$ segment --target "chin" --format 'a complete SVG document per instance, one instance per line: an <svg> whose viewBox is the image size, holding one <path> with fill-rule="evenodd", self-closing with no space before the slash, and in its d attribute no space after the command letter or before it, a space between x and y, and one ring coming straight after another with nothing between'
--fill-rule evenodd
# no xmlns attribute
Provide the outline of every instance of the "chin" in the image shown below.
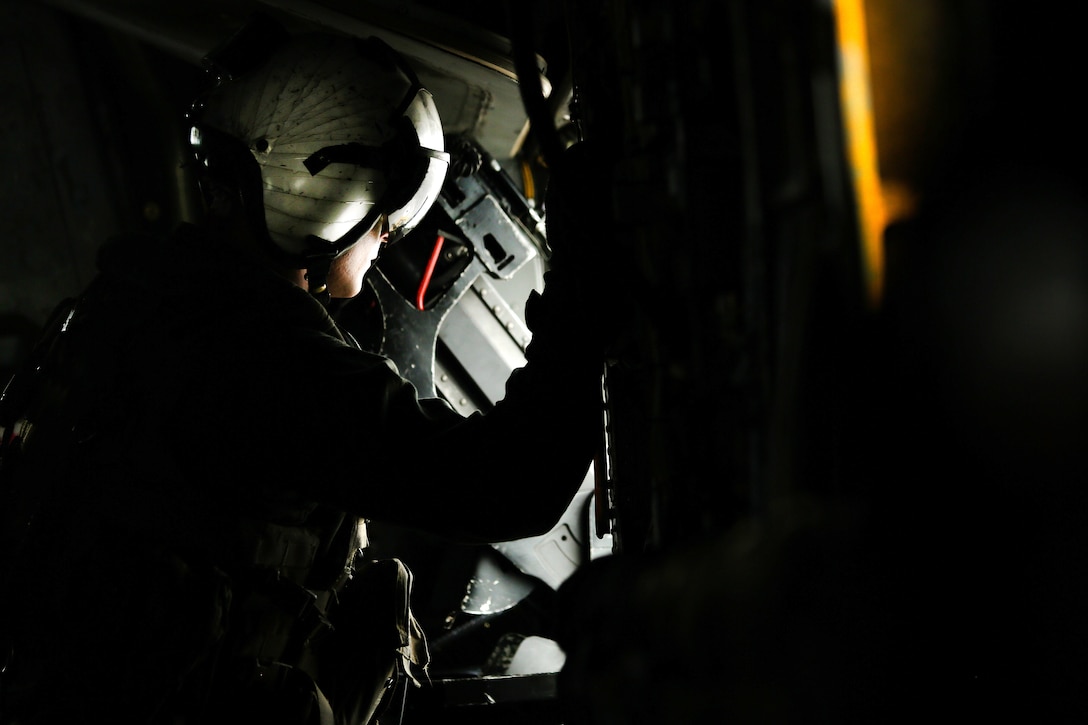
<svg viewBox="0 0 1088 725"><path fill-rule="evenodd" d="M348 299L356 297L362 290L363 283L362 278L345 283L330 285L330 291L331 297L339 299Z"/></svg>
<svg viewBox="0 0 1088 725"><path fill-rule="evenodd" d="M336 299L350 299L356 297L361 292L361 288L351 288L346 290L335 289L331 291L331 298Z"/></svg>

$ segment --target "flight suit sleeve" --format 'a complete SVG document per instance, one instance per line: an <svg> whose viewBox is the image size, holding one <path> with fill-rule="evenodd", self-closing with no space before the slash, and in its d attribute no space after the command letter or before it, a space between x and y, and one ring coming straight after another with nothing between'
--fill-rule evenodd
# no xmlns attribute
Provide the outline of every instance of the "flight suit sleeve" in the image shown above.
<svg viewBox="0 0 1088 725"><path fill-rule="evenodd" d="M220 508L272 521L322 502L367 519L412 528L467 543L491 543L545 533L559 520L584 480L596 450L602 424L600 347L594 330L585 322L584 300L557 274L548 272L543 295L530 300L525 311L534 336L526 351L526 364L509 376L505 397L486 413L464 417L440 399L420 399L414 386L399 375L387 359L347 344L319 319L324 314L299 290L271 296L278 309L265 305L244 324L225 325L186 360L186 388L178 392L179 406L171 418L170 435L182 473Z"/></svg>

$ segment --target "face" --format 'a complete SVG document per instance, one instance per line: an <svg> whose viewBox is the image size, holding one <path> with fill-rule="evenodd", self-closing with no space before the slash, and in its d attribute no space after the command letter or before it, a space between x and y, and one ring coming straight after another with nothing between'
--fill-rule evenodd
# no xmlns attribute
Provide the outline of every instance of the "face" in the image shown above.
<svg viewBox="0 0 1088 725"><path fill-rule="evenodd" d="M335 298L351 298L359 294L362 288L363 280L379 253L382 247L388 240L389 233L386 220L383 215L368 232L360 238L358 242L334 260L331 265L328 276L328 283L331 296Z"/></svg>

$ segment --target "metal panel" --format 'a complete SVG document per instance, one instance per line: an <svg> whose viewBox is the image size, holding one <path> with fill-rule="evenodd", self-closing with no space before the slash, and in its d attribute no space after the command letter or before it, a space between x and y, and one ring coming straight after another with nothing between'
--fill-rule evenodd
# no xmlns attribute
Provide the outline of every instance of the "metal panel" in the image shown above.
<svg viewBox="0 0 1088 725"><path fill-rule="evenodd" d="M455 17L407 3L355 2L284 0L190 0L184 3L152 3L130 0L50 0L51 4L144 41L195 64L243 23L257 9L276 13L287 25L301 29L318 26L364 37L373 35L381 38L411 60L422 82L433 94L447 134L470 133L494 158L507 159L518 153L528 125L506 39L484 32ZM542 73L541 82L549 92L550 82Z"/></svg>

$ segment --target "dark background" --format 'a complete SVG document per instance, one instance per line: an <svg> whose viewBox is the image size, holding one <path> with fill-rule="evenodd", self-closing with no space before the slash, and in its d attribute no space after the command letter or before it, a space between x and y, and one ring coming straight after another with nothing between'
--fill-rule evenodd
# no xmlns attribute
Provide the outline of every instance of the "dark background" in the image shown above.
<svg viewBox="0 0 1088 725"><path fill-rule="evenodd" d="M599 210L616 225L618 250L639 262L629 282L644 302L614 313L635 327L627 364L616 369L617 514L625 551L586 568L563 592L557 627L569 657L564 683L574 720L594 715L598 722L680 722L724 715L743 722L880 721L949 715L975 719L1013 712L1041 722L1083 720L1088 676L1084 535L1088 335L1082 27L1069 3L897 2L869 1L875 119L883 181L908 200L885 235L886 289L877 310L864 305L849 187L833 140L838 111L822 83L836 60L821 3L620 3L625 13L583 3L571 28L540 9L537 41L558 79L570 67L592 69L580 111L590 134L614 137L629 163L601 169ZM0 121L9 141L0 212L0 322L5 339L24 340L56 301L87 282L99 241L120 230L164 228L194 212L192 191L178 153L179 119L197 79L193 63L50 5L0 2L3 98ZM506 5L465 4L466 17L504 35ZM178 3L175 28L231 26L233 10L193 17Z"/></svg>

